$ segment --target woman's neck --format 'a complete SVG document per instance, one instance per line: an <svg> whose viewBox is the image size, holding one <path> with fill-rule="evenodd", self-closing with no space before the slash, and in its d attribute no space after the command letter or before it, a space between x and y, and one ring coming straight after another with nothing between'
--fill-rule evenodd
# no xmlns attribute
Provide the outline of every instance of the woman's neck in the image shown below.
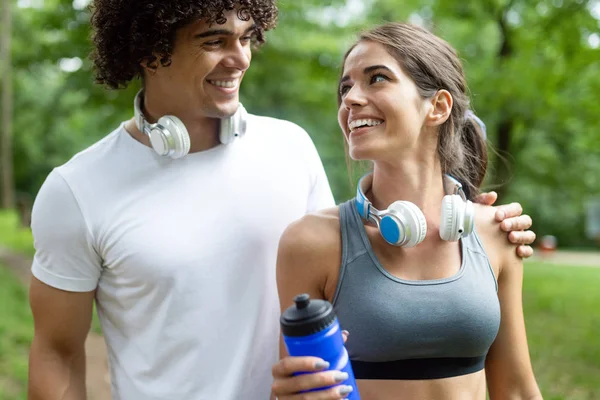
<svg viewBox="0 0 600 400"><path fill-rule="evenodd" d="M386 163L375 162L371 187L367 195L374 207L380 210L387 208L390 204L398 200L410 201L419 207L425 215L427 220L438 221L441 209L441 202L444 195L443 175L439 158L429 160L405 160L393 165Z"/></svg>

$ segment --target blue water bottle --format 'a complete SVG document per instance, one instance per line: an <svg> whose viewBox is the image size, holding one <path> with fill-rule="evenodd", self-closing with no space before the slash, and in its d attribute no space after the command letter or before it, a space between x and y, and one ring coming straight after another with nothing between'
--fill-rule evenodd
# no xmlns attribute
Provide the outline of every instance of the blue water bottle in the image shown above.
<svg viewBox="0 0 600 400"><path fill-rule="evenodd" d="M317 356L330 364L328 370L339 370L348 374L348 379L338 384L351 386L353 390L346 398L350 400L360 400L359 394L347 350L344 345L340 327L332 306L328 301L316 299L311 300L308 294L300 294L294 298L295 304L284 311L280 319L282 333L289 356ZM317 390L327 389L333 386L328 386Z"/></svg>

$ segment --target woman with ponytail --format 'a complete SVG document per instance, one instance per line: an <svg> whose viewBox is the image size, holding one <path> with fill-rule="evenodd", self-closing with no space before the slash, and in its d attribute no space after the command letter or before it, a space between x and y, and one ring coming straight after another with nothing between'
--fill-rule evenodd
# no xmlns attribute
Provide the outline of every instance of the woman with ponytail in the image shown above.
<svg viewBox="0 0 600 400"><path fill-rule="evenodd" d="M351 159L370 161L374 169L357 183L357 195L335 208L307 216L288 227L280 241L277 264L277 281L282 311L292 305L293 296L302 293L332 302L342 329L349 331L346 345L362 400L414 399L441 400L528 399L542 399L530 363L522 305L523 262L494 218L495 209L475 202L486 173L488 161L485 139L485 124L471 111L467 85L459 58L451 45L424 29L407 24L389 23L363 33L345 55L338 90L338 119ZM306 399L342 399L350 396L345 374L315 370L326 365L312 357L287 357L282 345L282 360L273 367L273 393L279 400Z"/></svg>

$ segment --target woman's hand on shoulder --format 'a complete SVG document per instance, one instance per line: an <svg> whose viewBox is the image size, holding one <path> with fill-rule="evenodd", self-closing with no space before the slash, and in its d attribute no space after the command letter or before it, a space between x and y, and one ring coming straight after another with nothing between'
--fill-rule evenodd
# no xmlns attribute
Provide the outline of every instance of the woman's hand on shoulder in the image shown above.
<svg viewBox="0 0 600 400"><path fill-rule="evenodd" d="M521 204L517 202L494 206L495 216L496 221L500 224L500 229L508 234L508 241L515 245L517 255L522 258L527 258L534 254L531 245L536 239L536 234L530 229L533 222L531 217L528 214L522 215L523 211ZM492 206L497 201L497 193L491 192L481 193L475 200L475 204Z"/></svg>

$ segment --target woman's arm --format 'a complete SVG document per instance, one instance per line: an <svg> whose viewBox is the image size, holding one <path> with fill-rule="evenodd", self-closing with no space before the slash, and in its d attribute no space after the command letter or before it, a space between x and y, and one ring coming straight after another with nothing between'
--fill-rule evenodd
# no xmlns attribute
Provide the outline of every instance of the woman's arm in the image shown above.
<svg viewBox="0 0 600 400"><path fill-rule="evenodd" d="M279 243L276 267L277 284L281 307L282 311L293 304L293 298L298 294L307 293L313 298L324 299L324 287L331 267L332 257L339 248L335 242L337 237L332 235L329 217L319 214L317 215L308 215L290 225L283 233Z"/></svg>
<svg viewBox="0 0 600 400"><path fill-rule="evenodd" d="M505 235L496 233L493 239L496 249L497 260L500 264L498 280L498 293L501 310L501 322L498 334L488 354L486 361L486 373L491 400L534 400L543 399L535 379L529 353L522 304L523 260L514 252L514 245L506 242Z"/></svg>
<svg viewBox="0 0 600 400"><path fill-rule="evenodd" d="M330 286L333 272L338 268L341 261L341 243L339 229L339 220L336 209L316 215L309 215L290 225L283 234L279 244L276 273L281 312L293 304L293 299L297 294L306 293L313 299L326 299L325 290ZM298 392L339 384L328 390L302 394L302 399L344 399L347 394L339 383L346 378L337 371L318 372L327 368L321 359L314 357L288 357L283 340L280 340L280 361L273 366L272 372L274 379L272 387L272 396L277 396L278 400L298 399ZM298 372L317 372L312 374L293 375Z"/></svg>

